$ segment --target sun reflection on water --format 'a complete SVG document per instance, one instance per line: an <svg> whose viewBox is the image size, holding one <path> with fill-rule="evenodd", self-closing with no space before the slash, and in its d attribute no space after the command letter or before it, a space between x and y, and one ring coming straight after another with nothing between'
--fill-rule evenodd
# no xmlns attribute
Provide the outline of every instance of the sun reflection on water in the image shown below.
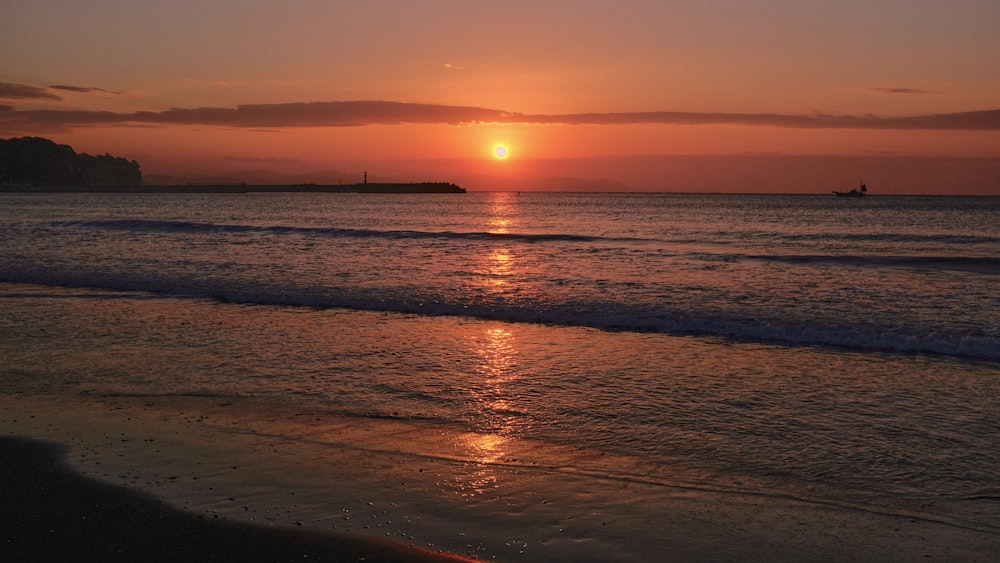
<svg viewBox="0 0 1000 563"><path fill-rule="evenodd" d="M514 333L506 327L493 326L486 329L482 336L472 341L471 351L476 357L475 371L470 374L469 389L470 408L475 414L474 431L460 435L456 441L459 456L470 461L467 473L460 477L457 486L464 496L481 495L499 486L502 465L510 461L512 449L516 441L519 426L517 400L510 393L509 385L518 379L517 349Z"/></svg>
<svg viewBox="0 0 1000 563"><path fill-rule="evenodd" d="M521 290L519 279L521 273L518 267L515 247L505 237L499 236L490 240L488 245L477 257L471 269L475 275L470 278L470 295L483 300L476 304L488 305L497 299L507 299ZM506 193L491 194L483 215L483 228L492 235L505 235L516 231L519 227L516 194Z"/></svg>
<svg viewBox="0 0 1000 563"><path fill-rule="evenodd" d="M495 234L507 234L511 232L510 228L516 228L517 226L515 217L518 215L517 204L517 195L509 192L497 192L490 195L490 200L487 208L486 227L488 232Z"/></svg>
<svg viewBox="0 0 1000 563"><path fill-rule="evenodd" d="M496 217L492 217L487 221L488 232L492 234L509 234L509 229L511 222L507 219Z"/></svg>
<svg viewBox="0 0 1000 563"><path fill-rule="evenodd" d="M464 382L471 422L470 431L455 437L456 457L470 461L465 470L456 476L454 484L463 496L482 495L499 487L504 468L511 460L524 424L522 409L511 389L520 376L516 335L509 325L491 324L480 333L468 338L468 352L473 365ZM497 237L477 259L470 288L473 295L478 295L482 305L487 306L494 301L513 298L520 289L517 255L513 245L502 237ZM491 195L483 220L484 230L495 235L511 234L519 229L516 193L496 193Z"/></svg>
<svg viewBox="0 0 1000 563"><path fill-rule="evenodd" d="M494 250L485 260L485 265L483 272L486 276L484 284L487 288L496 291L501 291L510 285L512 279L515 274L514 265L514 259L511 251L507 248L500 248Z"/></svg>

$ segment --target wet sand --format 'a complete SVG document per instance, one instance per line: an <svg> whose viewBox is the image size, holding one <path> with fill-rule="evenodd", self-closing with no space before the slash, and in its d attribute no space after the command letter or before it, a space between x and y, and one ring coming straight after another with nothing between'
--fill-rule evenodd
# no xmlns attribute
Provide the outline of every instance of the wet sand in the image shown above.
<svg viewBox="0 0 1000 563"><path fill-rule="evenodd" d="M557 467L526 467L500 460L471 463L429 454L462 436L448 436L396 421L346 420L269 405L234 404L213 397L51 397L0 395L0 437L0 472L5 503L0 554L2 560L253 560L418 561L449 560L442 553L481 560L512 561L859 561L992 561L1000 550L1000 533L900 514L886 514L765 495L689 489L592 477Z"/></svg>
<svg viewBox="0 0 1000 563"><path fill-rule="evenodd" d="M283 561L388 562L401 561L424 562L458 562L464 560L385 540L310 530L254 526L176 509L151 496L84 477L71 469L64 462L65 449L55 444L19 438L0 437L0 498L5 499L0 515L0 552L4 561L159 561L168 562L189 561L278 562Z"/></svg>

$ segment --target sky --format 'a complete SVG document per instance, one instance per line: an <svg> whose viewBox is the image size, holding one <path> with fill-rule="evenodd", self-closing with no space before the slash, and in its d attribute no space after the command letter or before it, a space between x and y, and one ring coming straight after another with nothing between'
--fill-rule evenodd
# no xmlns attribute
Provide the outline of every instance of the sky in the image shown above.
<svg viewBox="0 0 1000 563"><path fill-rule="evenodd" d="M739 191L829 191L861 177L877 180L888 192L1000 193L1000 3L993 0L875 0L519 1L309 1L0 0L0 137L43 136L92 154L108 153L138 160L146 177L354 181L366 170L370 179L457 181L472 189L637 189ZM789 157L823 165L786 183L774 168ZM911 173L936 161L936 175ZM734 163L730 177L719 171L720 163Z"/></svg>

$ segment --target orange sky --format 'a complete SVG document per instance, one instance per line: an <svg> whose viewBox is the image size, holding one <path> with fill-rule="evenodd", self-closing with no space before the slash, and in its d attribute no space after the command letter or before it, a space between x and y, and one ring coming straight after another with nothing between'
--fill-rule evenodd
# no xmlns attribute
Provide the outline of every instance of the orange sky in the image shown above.
<svg viewBox="0 0 1000 563"><path fill-rule="evenodd" d="M147 177L209 175L254 181L251 170L347 181L364 170L392 178L462 181L471 189L561 188L579 181L628 189L684 190L705 183L656 173L666 160L651 165L650 156L740 155L814 155L990 158L971 191L1000 194L1000 57L995 36L1000 4L992 0L819 2L786 0L674 2L654 1L587 2L185 1L155 3L106 0L80 3L40 0L0 3L0 138L37 134L91 153L111 153L139 160ZM784 190L821 192L862 175L878 177L898 191L928 191L927 186L901 184L901 174L868 159L862 168L806 178ZM783 189L752 174L720 190ZM947 194L969 189L969 178L957 178L954 186L937 185ZM491 154L497 142L509 146L510 158L498 162Z"/></svg>

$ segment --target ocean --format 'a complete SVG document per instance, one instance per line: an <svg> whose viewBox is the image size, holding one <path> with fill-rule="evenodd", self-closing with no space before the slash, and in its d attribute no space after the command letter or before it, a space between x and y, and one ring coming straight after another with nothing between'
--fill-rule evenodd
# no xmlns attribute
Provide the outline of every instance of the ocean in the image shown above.
<svg viewBox="0 0 1000 563"><path fill-rule="evenodd" d="M652 521L663 516L654 499L663 492L783 500L845 513L900 516L1000 536L1000 197L954 197L644 194L482 192L463 194L0 194L0 381L6 393L63 398L209 398L230 406L329 417L358 427L387 429L376 436L324 434L311 425L308 440L352 449L357 460L399 455L449 466L446 475L421 485L421 502L470 507L486 515L497 541L462 536L484 558L550 557L552 552L602 554L602 544L631 559L653 559L659 548ZM525 530L511 504L545 489L578 519ZM616 518L630 545L625 550L607 529ZM576 544L554 540L577 523ZM251 432L255 409L233 422Z"/></svg>

